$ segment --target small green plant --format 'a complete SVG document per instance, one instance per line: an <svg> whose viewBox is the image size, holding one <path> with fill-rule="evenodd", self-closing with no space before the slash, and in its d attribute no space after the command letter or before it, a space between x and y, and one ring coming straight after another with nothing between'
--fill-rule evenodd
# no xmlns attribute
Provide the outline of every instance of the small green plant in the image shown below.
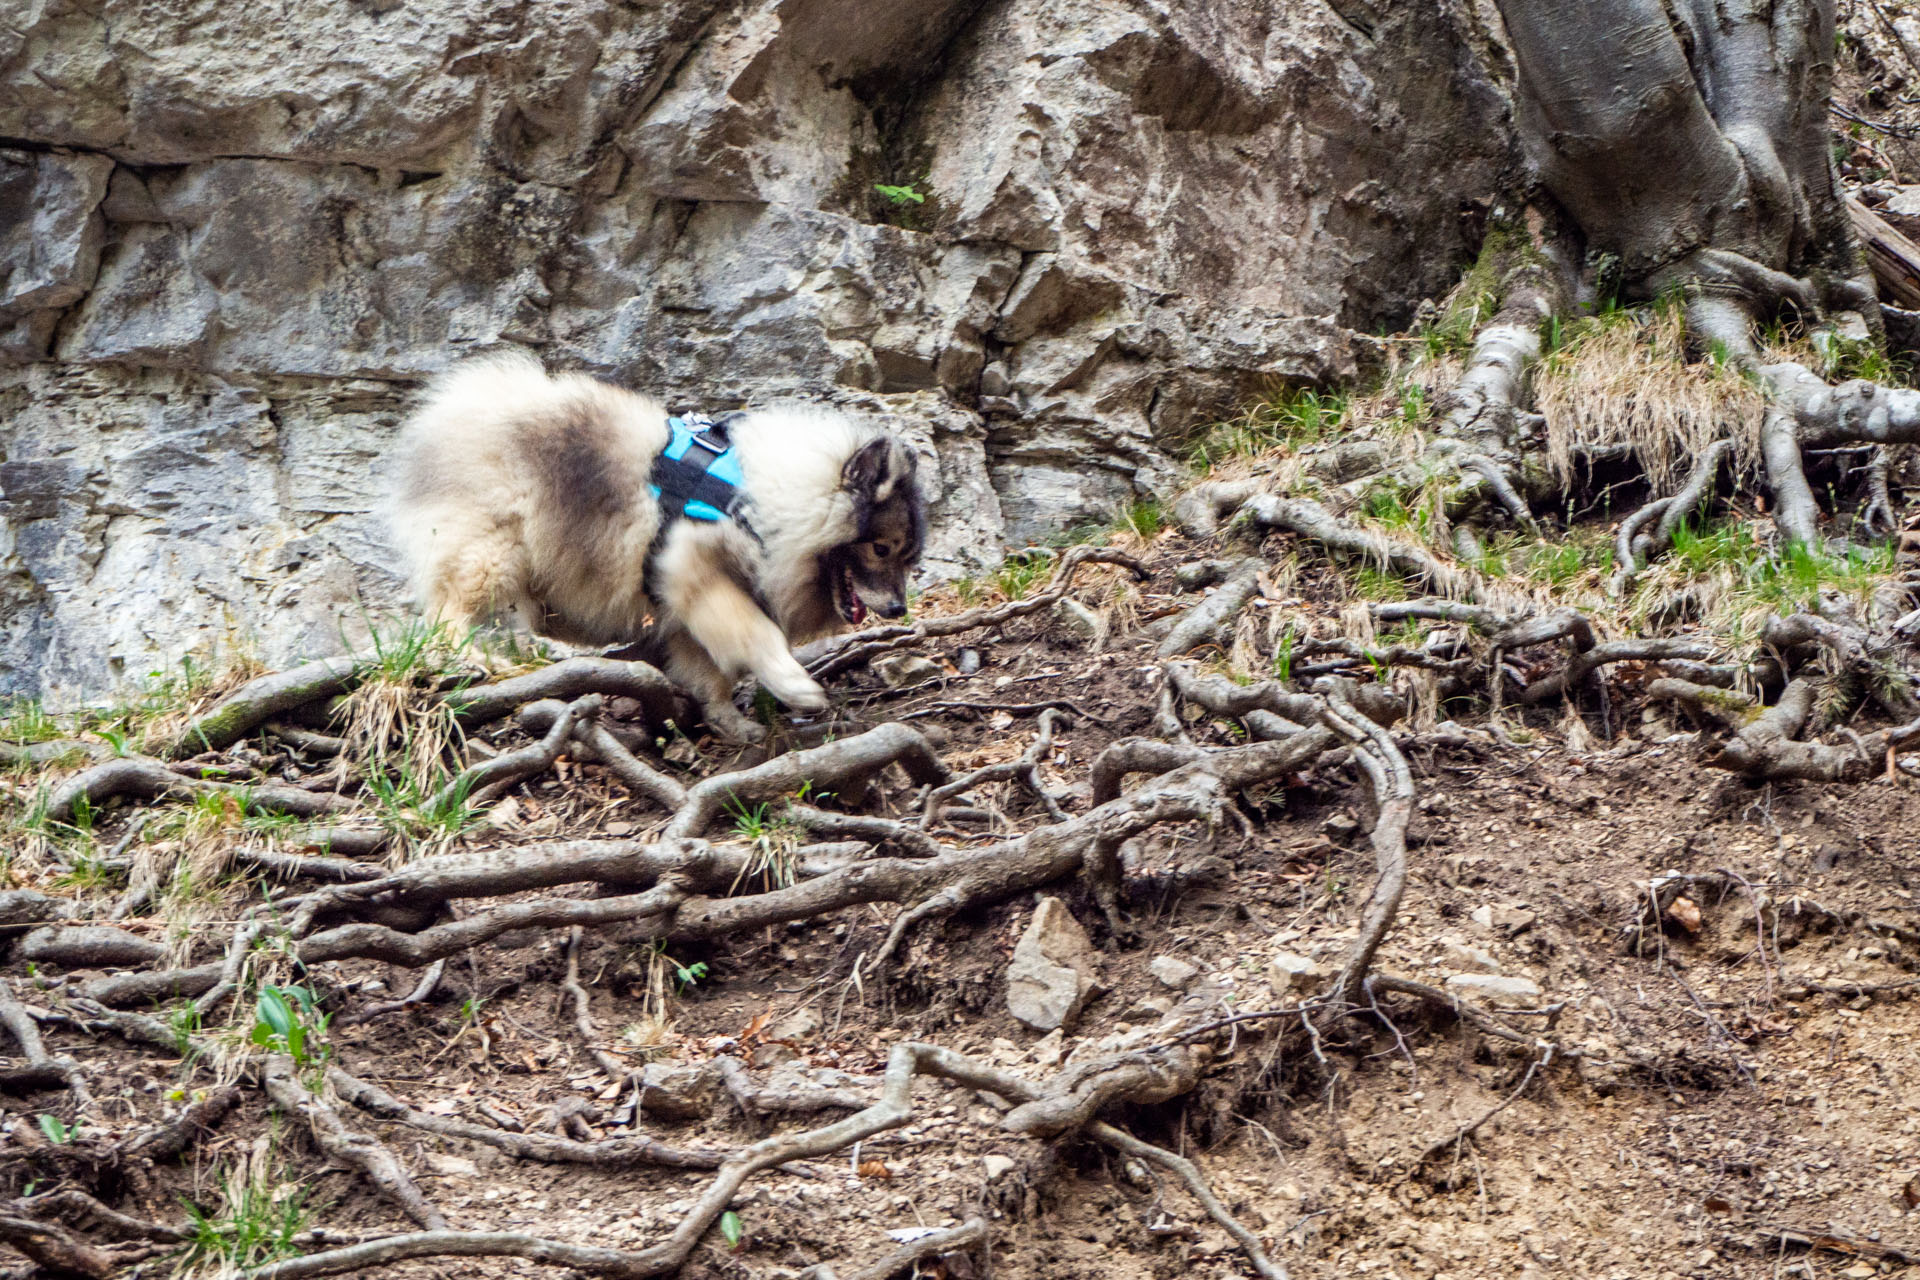
<svg viewBox="0 0 1920 1280"><path fill-rule="evenodd" d="M196 1005L190 1001L185 1001L171 1009L166 1018L166 1024L176 1051L184 1058L190 1058L196 1051L195 1039L202 1029L202 1016Z"/></svg>
<svg viewBox="0 0 1920 1280"><path fill-rule="evenodd" d="M911 183L899 185L876 183L873 189L892 205L897 207L923 205L928 197L917 189L917 184Z"/></svg>
<svg viewBox="0 0 1920 1280"><path fill-rule="evenodd" d="M1354 584L1357 594L1366 599L1388 601L1405 599L1407 594L1404 581L1399 575L1370 566L1362 566L1354 571Z"/></svg>
<svg viewBox="0 0 1920 1280"><path fill-rule="evenodd" d="M313 993L304 986L295 985L287 987L265 986L260 990L256 1005L256 1019L248 1041L271 1052L283 1052L292 1057L297 1067L306 1070L324 1063L332 1051L322 1041L332 1016L318 1011Z"/></svg>
<svg viewBox="0 0 1920 1280"><path fill-rule="evenodd" d="M1253 457L1282 446L1296 450L1318 443L1333 436L1343 426L1351 405L1345 394L1298 388L1285 390L1258 401L1237 418L1218 424L1204 434L1189 450L1189 463L1203 471L1231 457Z"/></svg>
<svg viewBox="0 0 1920 1280"><path fill-rule="evenodd" d="M728 1209L720 1218L719 1226L722 1236L730 1248L737 1251L743 1243L744 1231L742 1220L737 1212Z"/></svg>
<svg viewBox="0 0 1920 1280"><path fill-rule="evenodd" d="M1281 635L1273 656L1273 672L1276 679L1283 683L1291 681L1293 660L1296 638L1294 630L1290 625Z"/></svg>
<svg viewBox="0 0 1920 1280"><path fill-rule="evenodd" d="M1382 480L1371 485L1362 497L1361 508L1364 515L1390 528L1404 528L1413 523L1413 515L1405 501L1401 488L1397 483L1387 480Z"/></svg>
<svg viewBox="0 0 1920 1280"><path fill-rule="evenodd" d="M1886 385L1905 386L1909 380L1909 371L1903 362L1891 357L1883 344L1871 338L1854 339L1835 333L1816 334L1815 345L1822 356L1822 375L1830 381L1862 379Z"/></svg>
<svg viewBox="0 0 1920 1280"><path fill-rule="evenodd" d="M735 880L736 884L763 873L774 888L794 884L798 878L794 852L800 843L800 830L786 815L774 815L768 802L750 806L730 795L727 808L733 818L736 835L754 846L753 854ZM804 802L810 783L796 797Z"/></svg>
<svg viewBox="0 0 1920 1280"><path fill-rule="evenodd" d="M1590 546L1571 538L1561 541L1536 543L1527 548L1524 561L1525 571L1529 578L1559 588L1574 582L1591 568L1605 573L1612 568L1613 548L1605 543Z"/></svg>
<svg viewBox="0 0 1920 1280"><path fill-rule="evenodd" d="M1024 598L1048 573L1051 563L1044 555L1017 553L1008 558L994 574L994 586L1010 601L1017 601Z"/></svg>
<svg viewBox="0 0 1920 1280"><path fill-rule="evenodd" d="M683 992L704 980L709 975L709 966L704 962L697 962L687 965L674 964L673 968L674 976L678 989Z"/></svg>
<svg viewBox="0 0 1920 1280"><path fill-rule="evenodd" d="M393 774L377 770L369 774L365 782L376 816L390 829L405 836L424 838L450 838L468 829L478 820L479 812L468 804L473 779L465 777L445 778L444 771L433 771L437 776L426 776L411 763L411 751L395 757Z"/></svg>
<svg viewBox="0 0 1920 1280"><path fill-rule="evenodd" d="M58 739L62 736L62 727L45 709L39 699L18 699L0 705L0 741L26 745Z"/></svg>
<svg viewBox="0 0 1920 1280"><path fill-rule="evenodd" d="M430 622L420 618L409 618L393 626L369 625L368 653L360 660L358 674L362 680L406 685L436 679L452 673L458 666L461 649L473 639L473 634L459 635L445 622Z"/></svg>
<svg viewBox="0 0 1920 1280"><path fill-rule="evenodd" d="M1160 502L1152 497L1133 502L1121 515L1117 526L1118 530L1131 532L1143 540L1151 541L1167 527L1168 520Z"/></svg>
<svg viewBox="0 0 1920 1280"><path fill-rule="evenodd" d="M736 834L743 840L758 841L766 837L771 827L769 820L770 806L766 801L753 806L748 806L736 796L729 796L726 808L733 817Z"/></svg>
<svg viewBox="0 0 1920 1280"><path fill-rule="evenodd" d="M178 1265L179 1272L233 1274L298 1254L294 1241L306 1229L310 1217L305 1188L297 1186L275 1187L271 1178L263 1175L236 1178L232 1172L220 1178L222 1206L213 1212L191 1202L183 1202L189 1221L189 1235Z"/></svg>
<svg viewBox="0 0 1920 1280"><path fill-rule="evenodd" d="M67 1145L72 1143L79 1133L80 1125L77 1121L70 1125L58 1117L48 1114L42 1114L37 1117L38 1127L48 1140L56 1145Z"/></svg>
<svg viewBox="0 0 1920 1280"><path fill-rule="evenodd" d="M1417 429L1426 422L1430 411L1425 388L1418 383L1409 381L1401 385L1398 396L1398 419L1395 425L1407 430Z"/></svg>

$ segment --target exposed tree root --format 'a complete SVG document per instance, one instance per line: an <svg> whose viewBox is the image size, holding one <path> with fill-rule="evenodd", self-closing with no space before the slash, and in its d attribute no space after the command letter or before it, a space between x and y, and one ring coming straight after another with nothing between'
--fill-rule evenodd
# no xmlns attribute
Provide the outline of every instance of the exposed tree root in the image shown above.
<svg viewBox="0 0 1920 1280"><path fill-rule="evenodd" d="M988 1224L984 1218L972 1217L955 1227L937 1231L893 1251L871 1266L850 1274L845 1280L890 1280L910 1268L916 1268L919 1263L946 1255L971 1251L986 1243L989 1231Z"/></svg>
<svg viewBox="0 0 1920 1280"><path fill-rule="evenodd" d="M361 660L352 656L323 659L287 671L265 675L245 684L182 729L159 753L166 757L179 757L230 746L270 719L322 699L344 693L357 679Z"/></svg>
<svg viewBox="0 0 1920 1280"><path fill-rule="evenodd" d="M383 1195L429 1232L447 1229L445 1217L427 1201L391 1151L369 1135L351 1130L332 1107L297 1078L293 1058L280 1053L267 1056L262 1071L263 1086L277 1108L305 1121L321 1149L331 1158L363 1174Z"/></svg>
<svg viewBox="0 0 1920 1280"><path fill-rule="evenodd" d="M565 749L578 724L595 719L604 702L598 693L584 695L565 705L541 740L515 751L496 756L464 771L449 781L429 802L429 808L443 809L463 798L470 807L478 808L489 804L526 778L549 769Z"/></svg>
<svg viewBox="0 0 1920 1280"><path fill-rule="evenodd" d="M499 1150L516 1158L556 1164L575 1164L611 1169L658 1167L703 1170L718 1168L725 1153L678 1149L640 1134L583 1142L544 1133L521 1133L446 1116L434 1115L413 1108L371 1082L352 1076L337 1067L327 1068L328 1083L342 1100L378 1118L442 1136L476 1142Z"/></svg>
<svg viewBox="0 0 1920 1280"><path fill-rule="evenodd" d="M1220 586L1176 622L1158 647L1159 657L1170 658L1185 654L1201 644L1214 642L1258 590L1260 578L1268 566L1258 558L1248 557L1234 565Z"/></svg>
<svg viewBox="0 0 1920 1280"><path fill-rule="evenodd" d="M920 824L924 829L939 822L944 802L979 786L992 782L1014 780L1022 782L1042 803L1053 821L1063 822L1068 820L1067 816L1044 786L1038 772L1040 762L1052 751L1054 731L1064 723L1058 711L1049 709L1040 713L1037 735L1028 749L1016 761L987 765L965 776L929 790L923 806Z"/></svg>
<svg viewBox="0 0 1920 1280"><path fill-rule="evenodd" d="M1048 584L1040 591L1008 603L925 620L906 626L883 627L836 637L803 648L798 653L814 678L824 680L862 665L884 654L920 644L929 639L948 636L1002 624L1050 608L1068 593L1079 570L1089 564L1111 564L1127 568L1140 580L1148 575L1138 558L1110 548L1078 546L1063 553Z"/></svg>
<svg viewBox="0 0 1920 1280"><path fill-rule="evenodd" d="M10 984L0 978L0 1022L15 1041L30 1068L67 1088L72 1095L76 1108L83 1112L92 1109L94 1102L80 1067L71 1058L64 1056L55 1057L48 1052L33 1017L15 995Z"/></svg>
<svg viewBox="0 0 1920 1280"><path fill-rule="evenodd" d="M1261 493L1246 500L1239 509L1246 518L1262 526L1293 532L1365 563L1386 565L1402 576L1440 595L1473 599L1473 583L1465 573L1418 546L1367 531L1339 519L1313 499Z"/></svg>
<svg viewBox="0 0 1920 1280"><path fill-rule="evenodd" d="M1740 696L1674 679L1659 681L1648 692L1683 703L1702 720L1721 723L1741 721L1740 729L1705 760L1710 766L1725 769L1755 781L1802 780L1832 782L1858 781L1888 768L1888 753L1920 741L1920 718L1900 726L1855 736L1845 748L1799 740L1813 712L1819 685L1811 678L1799 677L1789 682L1776 704L1750 717L1741 710Z"/></svg>
<svg viewBox="0 0 1920 1280"><path fill-rule="evenodd" d="M659 671L645 662L593 657L577 657L558 662L531 673L495 683L452 690L442 695L462 725L471 728L488 724L513 714L526 704L549 699L568 701L593 693L607 698L630 697L640 702L649 725L688 724L690 701Z"/></svg>
<svg viewBox="0 0 1920 1280"><path fill-rule="evenodd" d="M70 821L82 800L96 810L110 799L124 797L153 800L223 793L244 799L256 811L312 818L352 812L353 802L333 794L273 785L251 787L201 779L184 774L157 759L134 756L108 761L73 777L56 790L47 803L47 816L56 821Z"/></svg>
<svg viewBox="0 0 1920 1280"><path fill-rule="evenodd" d="M1331 689L1326 696L1325 723L1356 744L1355 756L1370 779L1379 809L1371 837L1377 860L1377 880L1361 922L1360 931L1334 987L1337 1000L1358 1007L1364 994L1364 985L1374 956L1391 925L1406 887L1406 830L1411 818L1415 793L1410 770L1388 732L1361 714Z"/></svg>
<svg viewBox="0 0 1920 1280"><path fill-rule="evenodd" d="M638 1253L598 1249L518 1234L435 1230L373 1241L262 1268L249 1274L264 1280L352 1273L373 1265L408 1258L443 1256L512 1256L618 1278L656 1277L677 1270L751 1176L771 1167L846 1149L875 1134L905 1125L913 1116L911 1085L915 1074L936 1075L1019 1103L1004 1121L1009 1128L1026 1109L1050 1102L1055 1093L1011 1073L984 1066L940 1046L910 1042L892 1047L879 1101L849 1117L803 1133L770 1137L729 1156L668 1238ZM1262 1276L1283 1278L1286 1273L1267 1258L1261 1243L1220 1206L1191 1162L1089 1118L1098 1102L1067 1102L1062 1116L1076 1117L1088 1136L1180 1172L1207 1212L1231 1230ZM1099 1093L1100 1101L1165 1098L1170 1077L1159 1071L1132 1072L1125 1063L1110 1063L1091 1074L1134 1084L1139 1097L1116 1088ZM1191 1066L1174 1072L1191 1087ZM1174 1057L1191 1057L1191 1050L1175 1049Z"/></svg>

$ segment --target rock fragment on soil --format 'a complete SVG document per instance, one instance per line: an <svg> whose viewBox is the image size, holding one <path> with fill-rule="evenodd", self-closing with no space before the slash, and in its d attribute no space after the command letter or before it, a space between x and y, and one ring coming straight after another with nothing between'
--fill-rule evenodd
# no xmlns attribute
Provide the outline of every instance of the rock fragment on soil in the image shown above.
<svg viewBox="0 0 1920 1280"><path fill-rule="evenodd" d="M1108 628L1104 619L1079 601L1064 597L1054 604L1053 615L1072 634L1088 642L1097 649L1105 642Z"/></svg>
<svg viewBox="0 0 1920 1280"><path fill-rule="evenodd" d="M1335 841L1345 843L1357 836L1361 830L1361 822L1350 813L1342 810L1332 815L1323 822L1321 829L1326 836Z"/></svg>
<svg viewBox="0 0 1920 1280"><path fill-rule="evenodd" d="M1096 956L1086 932L1058 898L1042 897L1007 969L1008 1005L1013 1016L1032 1030L1044 1032L1071 1026L1098 985L1095 976Z"/></svg>
<svg viewBox="0 0 1920 1280"><path fill-rule="evenodd" d="M1458 968L1496 973L1501 969L1500 962L1487 951L1465 944L1456 938L1442 939L1442 952L1447 961Z"/></svg>
<svg viewBox="0 0 1920 1280"><path fill-rule="evenodd" d="M1017 1163L1013 1158L998 1154L990 1154L983 1157L982 1161L988 1181L995 1181L1009 1174L1017 1167Z"/></svg>
<svg viewBox="0 0 1920 1280"><path fill-rule="evenodd" d="M816 1035L822 1026L820 1015L813 1006L805 1006L783 1017L767 1028L765 1035L768 1039L804 1042Z"/></svg>
<svg viewBox="0 0 1920 1280"><path fill-rule="evenodd" d="M1505 933L1517 932L1533 924L1537 917L1536 913L1517 904L1484 904L1470 912L1470 920L1484 928Z"/></svg>
<svg viewBox="0 0 1920 1280"><path fill-rule="evenodd" d="M1322 967L1309 957L1283 952L1275 955L1269 962L1267 970L1268 981L1276 997L1284 998L1297 987L1303 988L1309 985L1312 979L1322 975Z"/></svg>
<svg viewBox="0 0 1920 1280"><path fill-rule="evenodd" d="M649 1114L668 1119L692 1119L704 1117L709 1113L716 1084L715 1073L703 1067L686 1064L651 1063L643 1070L640 1107Z"/></svg>
<svg viewBox="0 0 1920 1280"><path fill-rule="evenodd" d="M1149 972L1164 985L1179 991L1190 985L1199 975L1199 967L1190 962L1172 955L1162 955L1154 958L1149 964Z"/></svg>
<svg viewBox="0 0 1920 1280"><path fill-rule="evenodd" d="M897 688L920 684L937 678L943 674L943 668L937 663L920 655L908 654L893 654L874 660L871 666L888 687Z"/></svg>
<svg viewBox="0 0 1920 1280"><path fill-rule="evenodd" d="M1222 559L1209 559L1183 563L1175 568L1173 576L1176 584L1182 592L1199 590L1222 580L1233 569L1234 561Z"/></svg>
<svg viewBox="0 0 1920 1280"><path fill-rule="evenodd" d="M1446 980L1446 987L1468 997L1496 1004L1533 1004L1542 997L1542 989L1535 981L1522 977L1479 973L1454 974Z"/></svg>
<svg viewBox="0 0 1920 1280"><path fill-rule="evenodd" d="M22 942L21 955L29 961L69 968L134 968L155 963L165 955L165 946L111 926L56 926L33 930Z"/></svg>

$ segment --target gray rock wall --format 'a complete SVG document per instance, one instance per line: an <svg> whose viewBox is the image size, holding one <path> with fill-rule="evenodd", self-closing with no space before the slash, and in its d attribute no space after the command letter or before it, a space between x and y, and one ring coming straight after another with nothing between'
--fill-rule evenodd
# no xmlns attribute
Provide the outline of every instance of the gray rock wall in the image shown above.
<svg viewBox="0 0 1920 1280"><path fill-rule="evenodd" d="M935 570L996 564L1004 547L1175 483L1169 453L1185 434L1271 380L1350 379L1378 355L1373 333L1446 284L1472 246L1472 217L1511 171L1504 99L1481 66L1490 37L1465 6L1215 0L806 0L499 3L495 0L10 0L0 42L0 687L65 703L102 696L193 649L249 649L274 663L351 644L393 599L391 561L373 521L388 443L413 385L461 354L511 342L698 407L803 395L889 416L937 459ZM926 201L893 205L874 184L912 185Z"/></svg>

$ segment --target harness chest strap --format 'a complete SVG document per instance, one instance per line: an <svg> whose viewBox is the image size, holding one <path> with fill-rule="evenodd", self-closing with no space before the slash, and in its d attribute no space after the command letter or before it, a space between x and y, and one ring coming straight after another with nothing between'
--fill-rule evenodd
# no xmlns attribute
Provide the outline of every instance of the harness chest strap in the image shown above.
<svg viewBox="0 0 1920 1280"><path fill-rule="evenodd" d="M671 434L668 445L652 464L649 488L663 508L662 530L678 518L714 522L731 518L746 527L739 512L744 474L725 427L732 414L713 419L691 415L667 419Z"/></svg>

